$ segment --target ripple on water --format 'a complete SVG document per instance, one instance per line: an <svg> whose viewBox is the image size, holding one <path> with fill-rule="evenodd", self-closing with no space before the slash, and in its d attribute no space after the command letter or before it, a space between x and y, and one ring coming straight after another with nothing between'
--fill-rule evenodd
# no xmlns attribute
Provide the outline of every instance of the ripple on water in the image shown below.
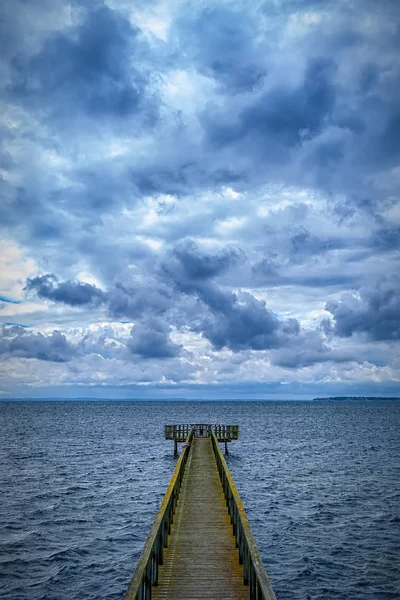
<svg viewBox="0 0 400 600"><path fill-rule="evenodd" d="M346 597L355 600L391 600L400 597L398 573L400 507L398 430L400 423L400 404L384 401L375 403L188 403L114 402L0 403L4 434L0 440L0 480L3 498L0 506L1 600L121 600L175 465L171 444L162 440L163 424L175 422L229 422L241 425L240 441L233 443L228 461L246 508L261 553L279 600L333 600Z"/></svg>

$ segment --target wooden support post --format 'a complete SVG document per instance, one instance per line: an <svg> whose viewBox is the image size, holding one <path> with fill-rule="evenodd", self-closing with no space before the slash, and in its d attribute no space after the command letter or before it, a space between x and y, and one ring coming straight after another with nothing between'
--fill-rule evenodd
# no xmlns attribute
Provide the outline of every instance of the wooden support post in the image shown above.
<svg viewBox="0 0 400 600"><path fill-rule="evenodd" d="M225 455L228 455L229 454L228 449L228 443L225 439Z"/></svg>
<svg viewBox="0 0 400 600"><path fill-rule="evenodd" d="M178 443L177 439L174 439L174 457L177 457L178 455Z"/></svg>

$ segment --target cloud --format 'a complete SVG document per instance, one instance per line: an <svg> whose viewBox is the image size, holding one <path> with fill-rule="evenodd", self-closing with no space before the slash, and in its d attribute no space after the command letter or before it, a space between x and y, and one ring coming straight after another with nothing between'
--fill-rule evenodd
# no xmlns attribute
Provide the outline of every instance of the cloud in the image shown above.
<svg viewBox="0 0 400 600"><path fill-rule="evenodd" d="M131 339L128 343L129 350L134 354L146 359L164 359L176 357L180 355L182 351L182 346L172 342L169 335L170 329L166 324L159 319L150 317L135 325L131 331Z"/></svg>
<svg viewBox="0 0 400 600"><path fill-rule="evenodd" d="M236 265L242 260L244 260L244 253L237 247L232 246L223 248L213 252L206 252L198 247L198 246L192 239L188 239L179 242L175 245L167 258L161 265L161 276L169 277L183 290L192 288L195 290L203 282L216 277Z"/></svg>
<svg viewBox="0 0 400 600"><path fill-rule="evenodd" d="M118 318L129 318L133 319L145 313L150 312L157 314L162 313L169 307L171 294L165 286L131 285L127 286L117 282L114 286L104 291L92 284L79 281L60 281L54 274L47 274L28 279L24 289L28 293L35 293L39 298L50 300L57 303L62 303L75 307L83 307L87 305L96 306L103 304L107 307L111 316Z"/></svg>
<svg viewBox="0 0 400 600"><path fill-rule="evenodd" d="M199 280L214 277L236 264L240 258L240 249L233 247L225 248L213 254L202 252L192 240L187 240L174 247L173 253L178 259L182 265L186 275L191 279Z"/></svg>
<svg viewBox="0 0 400 600"><path fill-rule="evenodd" d="M334 334L343 337L348 337L358 333L366 334L371 340L387 340L396 341L400 340L400 323L399 319L400 309L400 282L399 277L393 278L383 278L373 286L362 288L357 294L348 292L342 295L338 301L331 301L327 303L326 310L331 313L334 320Z"/></svg>
<svg viewBox="0 0 400 600"><path fill-rule="evenodd" d="M224 93L237 93L252 90L262 79L266 73L258 52L259 48L258 37L255 33L259 31L257 22L254 16L228 4L218 4L188 3L178 15L172 27L172 34L177 38L180 51L184 50L184 55L189 65L195 65L202 74L218 82Z"/></svg>
<svg viewBox="0 0 400 600"><path fill-rule="evenodd" d="M385 252L399 249L400 231L400 225L395 225L390 223L386 223L383 221L378 229L372 233L370 238L368 241L371 247L377 252Z"/></svg>
<svg viewBox="0 0 400 600"><path fill-rule="evenodd" d="M321 336L318 331L306 331L297 336L297 338L292 338L287 346L276 351L272 355L272 364L289 369L297 369L328 362L337 363L362 362L362 360L354 353L346 349L334 349L328 346L325 340Z"/></svg>
<svg viewBox="0 0 400 600"><path fill-rule="evenodd" d="M199 310L197 318L187 325L208 339L216 349L228 348L235 351L247 349L259 350L277 347L286 343L287 337L298 333L299 325L294 319L283 323L268 310L264 301L258 300L248 292L236 293L224 290L213 279L238 260L240 253L235 249L226 249L213 255L202 253L194 243L187 243L182 247L175 248L169 260L163 263L162 271L167 278L171 279L177 292L198 298L207 311Z"/></svg>
<svg viewBox="0 0 400 600"><path fill-rule="evenodd" d="M224 106L216 105L214 109L207 108L203 116L203 124L209 143L216 151L228 147L237 154L241 153L254 159L253 164L263 164L266 160L271 164L281 164L289 160L291 150L300 147L301 143L317 136L331 119L335 104L335 87L332 82L335 66L332 60L323 57L310 59L302 81L296 86L280 83L255 95L249 100L234 103L228 97ZM265 166L272 175L272 170L266 164Z"/></svg>
<svg viewBox="0 0 400 600"><path fill-rule="evenodd" d="M217 349L227 347L235 351L246 349L260 350L279 347L288 343L288 338L299 333L299 324L293 319L282 322L267 309L265 303L246 292L234 293L223 289L212 280L238 259L238 250L226 249L213 254L203 253L193 242L187 242L172 251L169 262L164 262L161 273L165 275L165 281L155 282L160 287L147 288L139 286L128 288L119 284L105 292L90 284L79 282L61 282L53 275L46 275L28 280L25 290L35 292L42 298L74 306L97 305L104 302L113 317L146 318L132 329L133 341L129 344L132 351L143 356L150 356L152 351L160 356L176 355L177 348L169 343L167 333L169 328L159 319L154 319L154 314L161 314L180 305L180 294L194 296L203 303L198 306L197 314L193 321L187 320L186 326L202 334ZM174 284L176 292L167 291L169 278ZM193 315L186 315L193 320Z"/></svg>
<svg viewBox="0 0 400 600"><path fill-rule="evenodd" d="M73 306L81 306L89 304L97 305L104 301L105 297L104 292L95 286L87 283L66 281L61 283L56 276L52 274L45 275L32 278L28 278L26 285L24 289L28 292L35 292L40 298L51 300L55 302L61 302Z"/></svg>
<svg viewBox="0 0 400 600"><path fill-rule="evenodd" d="M6 378L31 377L35 385L49 377L85 385L172 381L213 382L228 386L239 380L319 381L396 381L398 366L394 358L399 335L395 316L398 310L398 243L400 220L398 197L399 115L399 13L396 2L383 2L378 11L371 0L348 2L300 0L260 3L205 2L154 3L89 0L80 4L59 0L5 0L1 5L0 105L0 226L11 246L6 249L0 295L20 303L0 302L1 320L26 326L26 335L9 334L2 357L8 362ZM40 377L34 373L38 363L22 358L37 355L35 346L44 348L42 356L63 358L66 362L39 361ZM57 340L50 331L65 337L66 351L51 351Z"/></svg>
<svg viewBox="0 0 400 600"><path fill-rule="evenodd" d="M171 302L171 293L166 286L148 285L143 285L127 286L117 282L114 288L108 289L107 300L110 314L114 317L119 318L124 317L134 319L149 312L155 315L163 314L170 306Z"/></svg>
<svg viewBox="0 0 400 600"><path fill-rule="evenodd" d="M332 236L324 238L314 233L312 233L303 227L299 227L290 238L290 248L291 260L296 262L304 260L304 258L312 257L339 249L345 248L345 241L339 237Z"/></svg>
<svg viewBox="0 0 400 600"><path fill-rule="evenodd" d="M5 358L17 357L31 359L37 359L43 361L59 362L61 363L69 361L74 355L76 351L61 332L55 331L47 335L40 333L30 333L21 327L15 326L3 327L0 333L0 355Z"/></svg>
<svg viewBox="0 0 400 600"><path fill-rule="evenodd" d="M123 285L118 283L104 291L89 283L65 281L61 283L53 274L29 279L25 290L36 292L39 297L77 307L104 305L112 318L127 318L135 322L128 345L130 352L144 358L171 358L181 355L182 347L171 342L169 335L171 323L182 331L188 330L201 335L210 342L214 350L230 349L234 352L273 350L272 363L291 369L327 362L344 362L354 360L354 353L334 351L327 345L318 329L311 331L303 330L297 318L279 318L267 306L266 302L245 291L233 291L216 282L221 276L243 259L243 253L236 247L226 247L213 252L204 252L193 240L187 239L176 245L157 268L152 283ZM356 331L366 331L375 339L398 339L390 319L397 318L394 291L385 284L379 286L374 294L364 290L359 300L354 296L343 296L340 301L328 303L325 308L334 316L334 328L326 318L322 320L320 331L327 335L349 336ZM323 252L340 247L341 243L321 241L319 237L310 236L307 232L290 237L289 252L298 249L305 254ZM324 285L336 285L344 280L343 276L333 277L325 276ZM322 281L311 281L312 275L303 280L310 285L323 285ZM371 305L367 310L362 301ZM379 309L379 313L373 315L373 310ZM378 292L385 292L378 299ZM188 303L185 298L195 300Z"/></svg>
<svg viewBox="0 0 400 600"><path fill-rule="evenodd" d="M49 35L39 53L28 59L18 54L14 60L14 81L10 89L15 99L31 107L46 104L47 112L60 121L75 119L79 112L92 119L108 117L123 118L145 112L151 123L157 116L156 105L146 91L147 83L145 75L137 70L131 63L131 53L138 49L140 32L138 28L134 26L120 13L104 5L89 5L84 14L83 20L74 27L67 28Z"/></svg>
<svg viewBox="0 0 400 600"><path fill-rule="evenodd" d="M215 286L205 286L199 290L199 296L210 310L210 315L203 320L198 328L202 333L213 345L217 349L227 347L235 351L247 349L259 350L275 348L287 343L288 336L297 334L299 325L295 319L287 323L282 323L267 309L264 301L258 300L248 293L237 294L224 292Z"/></svg>

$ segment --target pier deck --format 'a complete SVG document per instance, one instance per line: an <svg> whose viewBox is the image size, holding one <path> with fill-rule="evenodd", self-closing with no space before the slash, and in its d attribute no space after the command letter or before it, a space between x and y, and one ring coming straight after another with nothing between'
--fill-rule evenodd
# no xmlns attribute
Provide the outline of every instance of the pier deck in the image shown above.
<svg viewBox="0 0 400 600"><path fill-rule="evenodd" d="M166 426L166 439L173 439L176 447L177 438L182 439L183 431L187 436L173 475L146 542L125 596L125 600L277 600L261 560L245 511L218 442L227 442L238 437L238 426L191 425L187 426Z"/></svg>
<svg viewBox="0 0 400 600"><path fill-rule="evenodd" d="M159 585L153 588L153 600L196 600L200 599L221 600L247 600L249 596L249 588L243 585L243 568L239 563L239 557L229 517L210 438L200 437L194 439L186 468L168 547L164 554L164 565L160 567Z"/></svg>

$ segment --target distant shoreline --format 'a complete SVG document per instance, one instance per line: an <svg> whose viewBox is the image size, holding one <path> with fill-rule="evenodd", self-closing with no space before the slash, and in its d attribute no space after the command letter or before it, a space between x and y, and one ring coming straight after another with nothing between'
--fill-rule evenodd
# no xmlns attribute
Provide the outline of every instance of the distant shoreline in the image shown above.
<svg viewBox="0 0 400 600"><path fill-rule="evenodd" d="M364 396L341 396L337 397L319 397L313 398L312 402L321 401L377 401L386 400L399 401L400 399L399 397L392 397L370 396L372 397Z"/></svg>

